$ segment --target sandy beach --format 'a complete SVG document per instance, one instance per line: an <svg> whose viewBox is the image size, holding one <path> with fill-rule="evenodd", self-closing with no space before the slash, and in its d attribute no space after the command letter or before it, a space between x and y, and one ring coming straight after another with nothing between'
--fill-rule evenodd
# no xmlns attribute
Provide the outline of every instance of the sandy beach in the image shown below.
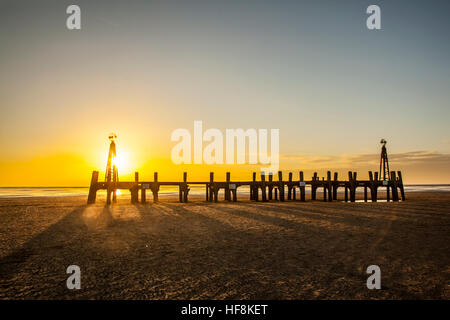
<svg viewBox="0 0 450 320"><path fill-rule="evenodd" d="M128 195L120 196L117 204L106 208L102 198L95 205L87 206L85 196L0 199L0 299L450 299L450 193L407 193L408 200L400 203L354 203L310 201L304 203L291 201L261 203L242 199L238 202L206 203L201 196L186 204L178 203L175 198L163 199L157 204L130 205ZM366 286L366 267L373 264L379 265L382 273L381 290L368 290ZM66 267L77 264L81 269L81 290L69 290L66 286Z"/></svg>

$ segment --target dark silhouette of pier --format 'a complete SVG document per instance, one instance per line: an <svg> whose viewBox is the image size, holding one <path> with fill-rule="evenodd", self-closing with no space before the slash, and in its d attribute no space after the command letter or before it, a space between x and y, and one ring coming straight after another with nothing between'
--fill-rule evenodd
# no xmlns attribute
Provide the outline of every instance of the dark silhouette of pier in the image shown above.
<svg viewBox="0 0 450 320"><path fill-rule="evenodd" d="M406 200L405 196L401 171L389 171L388 159L385 139L381 139L382 148L380 162L380 173L369 171L369 180L358 180L356 172L348 171L348 180L338 180L338 173L334 171L333 180L329 170L326 178L319 179L316 171L310 181L304 180L304 171L299 171L299 180L294 180L291 171L287 181L283 180L282 172L278 170L278 180L274 180L273 174L261 173L259 182L255 171L251 181L232 181L230 172L226 172L226 181L214 181L214 173L210 171L210 180L200 182L187 180L187 172L183 172L183 182L159 182L157 172L155 172L153 181L139 181L139 173L135 171L135 180L131 182L119 182L117 166L113 163L116 156L116 133L111 133L108 138L110 142L105 178L105 182L98 182L99 172L93 170L87 203L90 204L95 203L97 191L102 189L107 191L106 203L110 204L117 201L116 193L118 189L129 189L132 203L138 203L140 194L140 202L146 204L147 189L153 194L153 201L158 202L160 186L179 186L179 202L188 202L189 185L205 185L206 202L218 202L219 192L224 190L224 201L237 201L237 188L247 185L250 189L250 200L258 201L261 193L261 201L268 201L275 200L279 201L296 200L298 192L300 201L306 201L306 185L310 186L311 200L316 200L318 190L323 190L323 201L337 201L337 193L339 188L344 188L345 202L356 202L356 188L364 188L364 201L368 202L370 190L370 200L375 203L378 199L378 188L386 188L386 201L400 201L399 191L402 201Z"/></svg>
<svg viewBox="0 0 450 320"><path fill-rule="evenodd" d="M226 181L214 181L214 172L211 172L209 181L187 181L187 172L183 172L183 182L163 182L158 180L158 173L155 171L153 181L139 181L139 172L135 172L135 181L126 182L109 179L105 182L98 182L99 172L93 170L87 203L90 204L95 203L97 190L107 190L107 204L116 201L115 193L118 189L129 190L132 203L146 203L147 190L152 193L154 202L158 202L158 196L161 186L177 186L179 190L179 202L188 202L189 186L196 185L205 185L205 200L211 202L219 202L219 192L223 191L223 200L228 201L237 201L237 189L243 186L248 186L250 190L250 201L278 201L295 200L306 201L306 186L310 186L311 200L317 200L318 192L322 191L323 201L338 201L337 193L339 188L344 189L344 202L355 202L357 188L364 188L364 202L370 200L375 203L379 199L378 190L386 189L386 201L406 201L401 171L391 171L389 176L384 180L379 180L378 172L369 171L369 180L358 180L356 172L348 171L348 180L339 180L337 171L332 177L331 171L327 171L327 176L320 179L316 172L310 180L304 180L304 173L300 171L298 180L294 180L291 171L287 180L283 180L283 173L279 170L277 179L271 174L261 174L258 182L256 172L253 172L252 181L232 181L230 172L226 172Z"/></svg>

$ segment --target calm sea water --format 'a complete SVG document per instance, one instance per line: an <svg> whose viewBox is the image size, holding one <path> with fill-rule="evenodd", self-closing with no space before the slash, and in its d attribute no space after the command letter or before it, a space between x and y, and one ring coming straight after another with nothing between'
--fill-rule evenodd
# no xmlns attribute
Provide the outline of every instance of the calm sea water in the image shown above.
<svg viewBox="0 0 450 320"><path fill-rule="evenodd" d="M32 197L44 197L67 196L88 196L89 187L0 187L0 198ZM405 188L405 192L450 192L450 185L407 185ZM177 195L178 191L177 187L161 187L160 194ZM190 194L199 195L203 195L205 192L205 186L191 186ZM249 191L248 187L242 187L238 189L239 194L248 194ZM122 193L128 196L128 191L122 189ZM363 188L359 188L357 192L363 192ZM99 191L99 196L106 191ZM339 192L343 192L342 188Z"/></svg>

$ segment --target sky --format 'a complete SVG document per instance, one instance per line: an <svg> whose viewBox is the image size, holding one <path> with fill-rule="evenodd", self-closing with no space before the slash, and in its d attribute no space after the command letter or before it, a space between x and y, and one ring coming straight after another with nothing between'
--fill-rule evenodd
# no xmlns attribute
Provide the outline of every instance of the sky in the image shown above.
<svg viewBox="0 0 450 320"><path fill-rule="evenodd" d="M161 180L180 180L183 171L189 171L189 177L207 180L210 170L222 175L227 170L238 178L250 177L254 168L243 166L174 165L169 157L172 148L171 133L178 128L193 129L194 120L202 120L204 128L280 129L281 168L285 171L305 170L307 176L314 171L360 171L362 177L378 168L381 137L386 139L392 169L403 171L405 183L450 183L450 44L448 40L450 1L379 0L315 1L44 1L0 1L0 186L88 186L92 170L104 171L108 149L108 134L114 132L118 135L117 148L125 163L119 170L119 178L126 181L136 169L145 179L158 170ZM75 3L81 7L81 30L68 30L66 7ZM381 7L381 30L368 30L366 8L373 3Z"/></svg>

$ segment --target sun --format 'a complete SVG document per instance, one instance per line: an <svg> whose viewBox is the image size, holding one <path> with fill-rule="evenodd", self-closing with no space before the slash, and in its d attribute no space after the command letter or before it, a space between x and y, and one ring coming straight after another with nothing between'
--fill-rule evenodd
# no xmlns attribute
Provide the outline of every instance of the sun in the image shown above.
<svg viewBox="0 0 450 320"><path fill-rule="evenodd" d="M117 168L120 176L122 174L127 174L131 172L132 170L130 158L129 153L125 151L120 151L118 150L117 154L113 161L113 163Z"/></svg>

